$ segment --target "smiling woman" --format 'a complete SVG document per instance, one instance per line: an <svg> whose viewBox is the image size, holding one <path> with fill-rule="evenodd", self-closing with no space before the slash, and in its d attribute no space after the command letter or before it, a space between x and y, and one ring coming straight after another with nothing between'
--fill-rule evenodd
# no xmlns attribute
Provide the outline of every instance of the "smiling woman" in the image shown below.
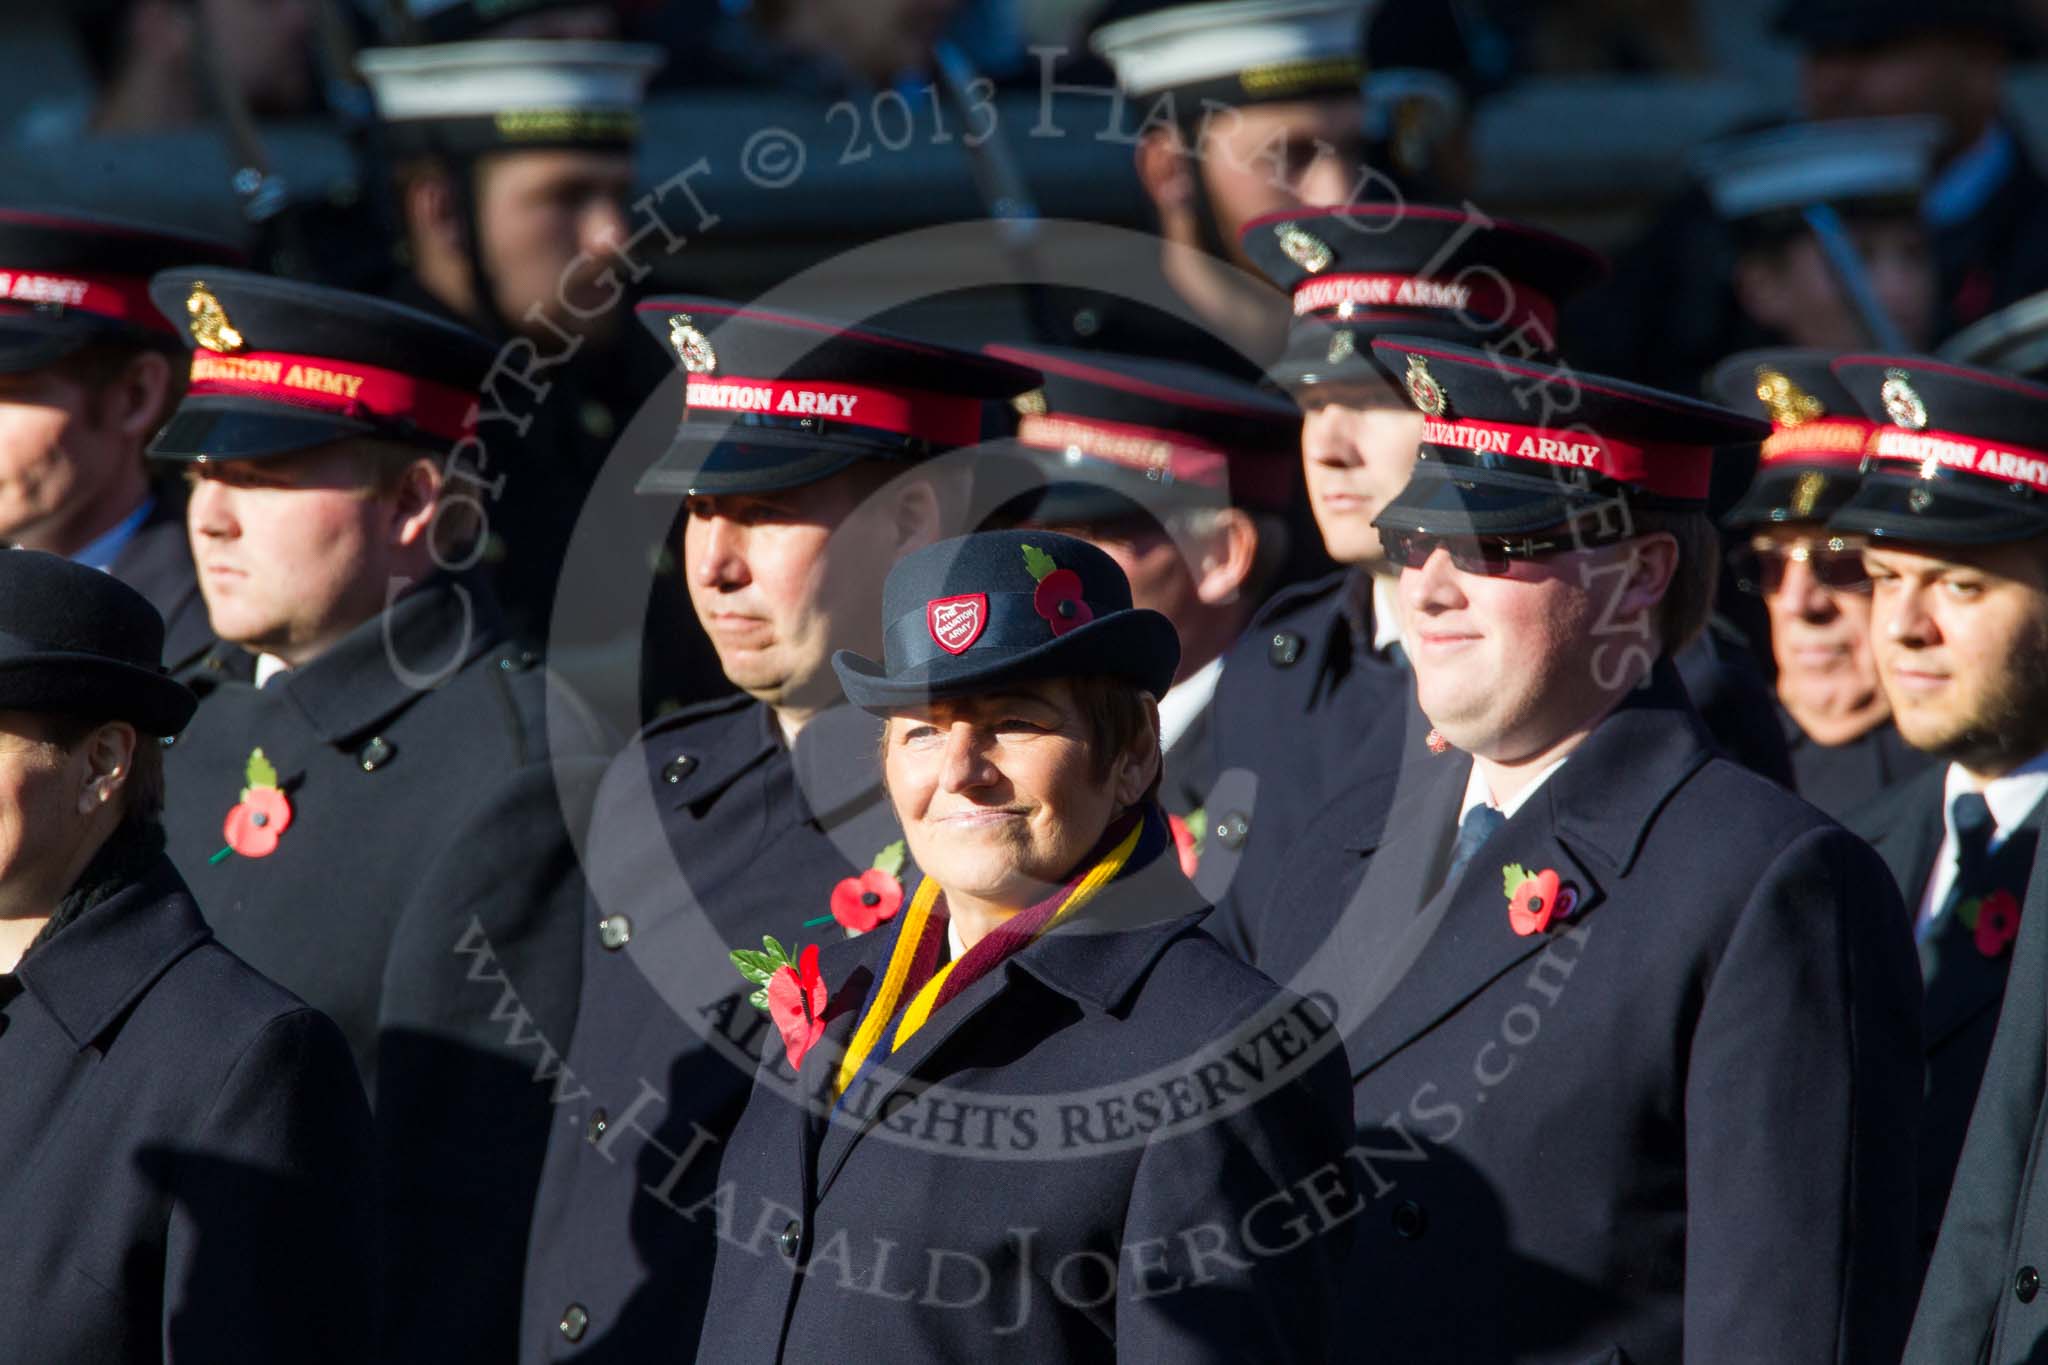
<svg viewBox="0 0 2048 1365"><path fill-rule="evenodd" d="M772 1056L726 1153L719 1186L781 1230L775 1244L722 1242L700 1359L819 1359L850 1341L888 1341L891 1360L958 1360L986 1355L1077 1360L1313 1360L1328 1354L1331 1271L1349 1236L1332 1206L1362 1207L1346 1185L1343 1053L1326 1018L1225 953L1198 925L1206 910L1179 869L1156 797L1160 767L1157 700L1175 673L1179 645L1165 617L1135 608L1116 561L1080 539L1022 530L945 541L905 556L883 585L882 662L841 650L833 663L850 701L886 719L880 759L892 805L923 879L900 914L874 933L804 952L788 983L811 1003L785 1056L823 1123L784 1102L791 1072ZM1311 1215L1294 1206L1319 1181Z"/></svg>

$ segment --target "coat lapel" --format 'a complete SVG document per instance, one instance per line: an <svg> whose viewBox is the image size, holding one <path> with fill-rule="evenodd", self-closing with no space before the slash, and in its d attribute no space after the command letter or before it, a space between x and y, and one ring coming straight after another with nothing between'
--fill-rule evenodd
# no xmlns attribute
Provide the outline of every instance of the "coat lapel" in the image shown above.
<svg viewBox="0 0 2048 1365"><path fill-rule="evenodd" d="M1973 930L1951 911L1921 946L1924 984L1923 1037L1925 1051L1930 1055L1987 1010L1997 1010L2004 991L2011 960L2011 947L1989 957L1977 949ZM2024 896L2048 802L2037 806L1992 854L1992 872L1996 885L2010 891L2017 899Z"/></svg>
<svg viewBox="0 0 2048 1365"><path fill-rule="evenodd" d="M1427 901L1410 931L1422 941L1408 944L1409 963L1381 1002L1346 1040L1355 1078L1371 1072L1561 934L1586 922L1633 863L1649 825L1668 796L1710 758L1707 742L1668 661L1662 661L1645 686L1622 703L1525 805L1475 853L1457 883ZM1575 896L1570 915L1542 933L1518 936L1510 925L1502 867L1519 862L1532 874L1552 868ZM1395 845L1388 849L1402 863L1417 856ZM1444 821L1456 821L1455 803Z"/></svg>

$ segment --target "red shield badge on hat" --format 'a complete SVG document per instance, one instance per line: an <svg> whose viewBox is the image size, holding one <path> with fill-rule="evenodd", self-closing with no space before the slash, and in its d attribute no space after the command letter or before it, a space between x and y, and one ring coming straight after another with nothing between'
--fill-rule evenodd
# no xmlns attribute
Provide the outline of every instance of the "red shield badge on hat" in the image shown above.
<svg viewBox="0 0 2048 1365"><path fill-rule="evenodd" d="M932 600L927 604L927 622L930 633L935 642L950 654L958 655L974 644L985 628L988 616L986 595L977 593Z"/></svg>

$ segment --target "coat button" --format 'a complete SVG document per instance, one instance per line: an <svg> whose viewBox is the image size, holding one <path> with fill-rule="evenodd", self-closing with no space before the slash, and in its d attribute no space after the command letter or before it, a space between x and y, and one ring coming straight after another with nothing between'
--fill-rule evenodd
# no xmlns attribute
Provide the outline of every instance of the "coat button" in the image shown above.
<svg viewBox="0 0 2048 1365"><path fill-rule="evenodd" d="M788 1222L778 1237L778 1246L784 1255L793 1260L797 1254L803 1233L800 1222L793 1220Z"/></svg>
<svg viewBox="0 0 2048 1365"><path fill-rule="evenodd" d="M358 752L357 761L361 769L367 773L375 771L389 762L395 753L395 747L380 736L371 738Z"/></svg>
<svg viewBox="0 0 2048 1365"><path fill-rule="evenodd" d="M1233 850L1240 848L1248 837L1249 819L1242 811L1230 811L1215 822L1214 835L1222 845Z"/></svg>
<svg viewBox="0 0 2048 1365"><path fill-rule="evenodd" d="M616 950L626 945L631 938L632 930L630 919L624 915L612 915L602 918L599 922L598 929L602 946L609 950Z"/></svg>
<svg viewBox="0 0 2048 1365"><path fill-rule="evenodd" d="M2041 1282L2039 1273L2033 1266L2023 1266L2016 1274L2014 1284L2014 1294L2021 1303L2031 1302L2038 1292Z"/></svg>
<svg viewBox="0 0 2048 1365"><path fill-rule="evenodd" d="M1426 1210L1416 1201L1404 1201L1395 1208L1392 1215L1392 1224L1397 1235L1404 1239L1412 1240L1420 1238L1426 1229L1428 1220Z"/></svg>
<svg viewBox="0 0 2048 1365"><path fill-rule="evenodd" d="M586 1133L587 1140L593 1144L599 1141L608 1129L608 1114L604 1109L600 1108L593 1111L588 1121Z"/></svg>
<svg viewBox="0 0 2048 1365"><path fill-rule="evenodd" d="M1292 666L1299 660L1303 644L1302 637L1295 633L1283 631L1274 633L1269 642L1269 660L1274 666L1283 668Z"/></svg>
<svg viewBox="0 0 2048 1365"><path fill-rule="evenodd" d="M579 1342L584 1336L589 1324L589 1314L582 1304L572 1303L564 1310L558 1325L561 1335L571 1343Z"/></svg>
<svg viewBox="0 0 2048 1365"><path fill-rule="evenodd" d="M662 780L669 785L679 785L696 765L696 759L689 755L680 755L667 763L662 770Z"/></svg>

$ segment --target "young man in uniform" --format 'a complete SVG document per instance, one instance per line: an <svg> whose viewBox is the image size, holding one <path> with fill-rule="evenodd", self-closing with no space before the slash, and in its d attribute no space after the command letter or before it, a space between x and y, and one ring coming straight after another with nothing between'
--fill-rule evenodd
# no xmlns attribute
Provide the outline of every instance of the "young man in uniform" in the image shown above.
<svg viewBox="0 0 2048 1365"><path fill-rule="evenodd" d="M1224 659L1287 553L1285 513L1295 489L1294 468L1302 419L1292 403L1222 374L1171 362L1097 352L1000 345L984 348L991 354L1041 371L1046 382L1023 403L1016 447L1045 481L1004 509L1020 523L1066 531L1105 549L1129 578L1135 603L1172 620L1182 646L1174 684L1160 700L1164 774L1159 798L1170 816L1183 821L1202 807L1214 781L1214 698Z"/></svg>
<svg viewBox="0 0 2048 1365"><path fill-rule="evenodd" d="M387 1286L380 1360L502 1360L512 1352L524 1234L550 1115L548 1079L574 1017L577 929L585 892L564 819L595 780L597 737L576 732L572 706L553 705L534 656L508 644L489 591L474 579L473 461L489 459L471 422L491 348L458 326L378 299L233 271L176 269L157 276L151 292L193 347L186 397L150 452L187 470L192 550L218 647L188 674L201 706L169 754L168 852L227 946L334 1018L350 1041L377 1114Z"/></svg>
<svg viewBox="0 0 2048 1365"><path fill-rule="evenodd" d="M159 270L180 263L235 263L240 255L230 247L94 216L0 209L0 541L63 555L113 574L146 596L166 622L165 663L177 670L213 643L185 539L183 487L153 485L143 447L176 405L182 386L182 352L175 332L150 303L147 281Z"/></svg>
<svg viewBox="0 0 2048 1365"><path fill-rule="evenodd" d="M582 994L568 1066L576 1081L556 1120L531 1235L519 1358L527 1362L691 1357L718 1241L750 1230L726 1226L714 1186L723 1141L739 1118L762 1050L780 1043L727 960L728 950L870 930L896 916L914 879L875 767L879 724L844 702L829 660L834 649L877 647L882 579L896 558L943 537L964 503L965 469L942 455L1015 430L1009 400L1037 386L1037 373L1003 361L854 326L706 300L663 297L640 305L641 320L684 370L685 411L673 445L641 481L640 492L685 499L680 555L695 610L739 696L684 709L651 725L613 761L595 807L587 850L593 903L584 918Z"/></svg>
<svg viewBox="0 0 2048 1365"><path fill-rule="evenodd" d="M1939 764L1856 811L1847 822L1876 848L1893 871L1917 940L1926 993L1923 1018L1927 1090L1920 1146L1919 1215L1923 1257L1931 1252L1997 1025L2016 923L2048 806L2048 527L2036 505L2048 486L2039 454L2042 389L2021 381L1929 361L1851 355L1835 362L1835 374L1876 424L1864 486L1828 523L1833 533L1867 538L1862 564L1871 581L1871 631L1880 676L1901 736Z"/></svg>
<svg viewBox="0 0 2048 1365"><path fill-rule="evenodd" d="M1432 728L1383 779L1347 791L1298 839L1245 936L1268 975L1333 999L1354 1077L1356 1194L1333 1215L1354 1218L1356 1293L1373 1296L1373 1349L1398 1360L1886 1360L1900 1349L1916 1264L1912 1244L1913 1127L1919 1098L1915 971L1903 914L1881 860L1818 811L1715 751L1670 657L1706 623L1716 572L1717 535L1704 510L1715 448L1760 440L1763 423L1678 396L1427 339L1380 338L1373 346L1425 415L1424 453L1409 484L1376 521L1395 562L1419 706Z"/></svg>
<svg viewBox="0 0 2048 1365"><path fill-rule="evenodd" d="M1881 685L1870 637L1870 603L1858 548L1826 530L1827 519L1853 496L1866 441L1874 428L1828 369L1832 352L1791 349L1748 352L1731 357L1716 370L1710 386L1730 408L1753 411L1773 424L1762 445L1760 469L1739 503L1722 520L1747 539L1731 552L1739 586L1760 596L1769 622L1779 712L1798 793L1837 819L1925 767L1930 760L1899 737Z"/></svg>

